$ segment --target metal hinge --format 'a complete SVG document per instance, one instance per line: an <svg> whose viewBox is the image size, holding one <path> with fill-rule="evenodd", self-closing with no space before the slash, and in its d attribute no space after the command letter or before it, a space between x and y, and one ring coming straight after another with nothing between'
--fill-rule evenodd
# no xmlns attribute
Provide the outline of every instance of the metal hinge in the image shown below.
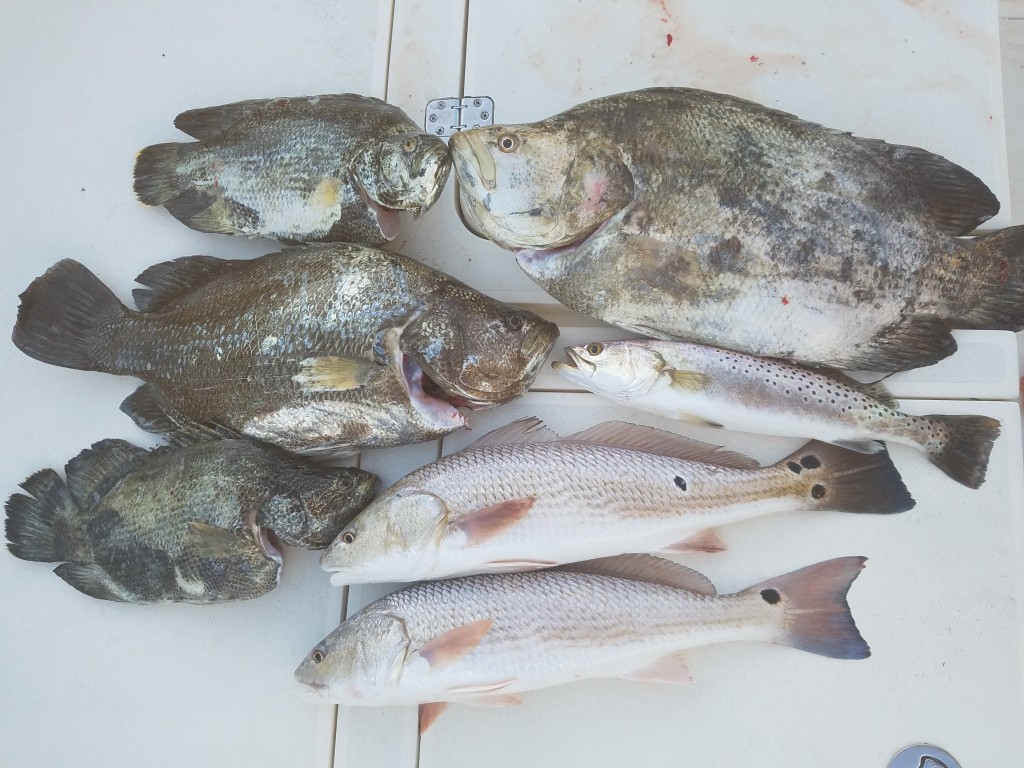
<svg viewBox="0 0 1024 768"><path fill-rule="evenodd" d="M493 124L494 101L489 97L466 97L461 99L457 98L448 98L434 99L428 102L425 109L424 128L426 132L442 137L448 137L459 131Z"/></svg>

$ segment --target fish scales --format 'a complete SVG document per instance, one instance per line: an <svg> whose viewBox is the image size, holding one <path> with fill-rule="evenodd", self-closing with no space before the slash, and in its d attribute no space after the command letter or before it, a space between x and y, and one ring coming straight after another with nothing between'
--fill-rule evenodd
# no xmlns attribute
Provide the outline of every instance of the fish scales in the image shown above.
<svg viewBox="0 0 1024 768"><path fill-rule="evenodd" d="M85 268L72 261L61 262L26 290L13 337L23 352L58 365L138 376L150 384L123 406L145 429L155 426L153 414L173 411L198 423L214 422L259 439L302 452L345 452L362 447L396 445L437 438L465 425L457 406L483 407L514 398L527 390L557 337L557 328L535 314L501 303L407 257L358 245L309 245L250 260L229 261L196 256L153 266L137 278L149 288L134 291L140 312L129 311Z"/></svg>
<svg viewBox="0 0 1024 768"><path fill-rule="evenodd" d="M737 98L690 89L652 89L597 99L535 124L474 129L453 138L452 149L467 221L482 234L517 253L518 264L550 294L577 311L655 338L689 340L759 354L848 369L895 370L933 363L956 349L945 323L967 327L1024 328L1024 230L1017 228L975 239L957 238L998 211L998 202L977 178L948 161L919 149L851 136Z"/></svg>

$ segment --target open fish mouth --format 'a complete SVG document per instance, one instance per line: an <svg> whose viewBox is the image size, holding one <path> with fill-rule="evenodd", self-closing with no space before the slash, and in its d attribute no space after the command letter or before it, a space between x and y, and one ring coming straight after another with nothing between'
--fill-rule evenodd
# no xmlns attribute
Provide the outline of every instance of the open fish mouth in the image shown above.
<svg viewBox="0 0 1024 768"><path fill-rule="evenodd" d="M593 377L596 372L596 365L582 358L570 347L566 347L564 351L569 358L569 362L559 361L552 361L552 368L567 379L583 384Z"/></svg>
<svg viewBox="0 0 1024 768"><path fill-rule="evenodd" d="M428 376L413 357L403 353L401 357L401 374L413 407L431 423L443 429L452 429L466 426L466 417L457 409L460 404L451 396L446 394L442 388Z"/></svg>
<svg viewBox="0 0 1024 768"><path fill-rule="evenodd" d="M357 180L353 180L355 188L366 205L375 215L377 225L383 237L388 241L394 240L398 232L400 223L399 209L389 208L377 202L370 197Z"/></svg>
<svg viewBox="0 0 1024 768"><path fill-rule="evenodd" d="M266 556L275 561L280 565L283 564L283 556L281 550L281 542L277 537L269 528L263 527L258 527L258 542Z"/></svg>

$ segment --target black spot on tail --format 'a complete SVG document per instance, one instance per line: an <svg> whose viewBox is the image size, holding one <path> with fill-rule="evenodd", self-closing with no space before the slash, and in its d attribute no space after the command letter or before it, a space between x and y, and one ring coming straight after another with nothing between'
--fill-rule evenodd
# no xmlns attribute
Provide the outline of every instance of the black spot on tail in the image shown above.
<svg viewBox="0 0 1024 768"><path fill-rule="evenodd" d="M815 484L811 490L811 495L814 499L819 500L825 496L826 490L824 486L819 484Z"/></svg>
<svg viewBox="0 0 1024 768"><path fill-rule="evenodd" d="M811 454L804 456L800 459L800 464L807 469L816 469L821 466L821 462L819 458Z"/></svg>
<svg viewBox="0 0 1024 768"><path fill-rule="evenodd" d="M771 588L761 590L761 596L768 604L775 605L780 601L781 597L778 591Z"/></svg>

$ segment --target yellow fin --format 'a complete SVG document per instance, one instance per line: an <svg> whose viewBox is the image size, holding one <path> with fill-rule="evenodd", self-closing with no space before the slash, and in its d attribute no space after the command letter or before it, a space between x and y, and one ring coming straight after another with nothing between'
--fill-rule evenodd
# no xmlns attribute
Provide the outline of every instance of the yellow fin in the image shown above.
<svg viewBox="0 0 1024 768"><path fill-rule="evenodd" d="M372 362L363 359L334 356L306 358L299 363L299 372L293 376L292 380L307 392L343 391L361 388L368 382L379 366Z"/></svg>
<svg viewBox="0 0 1024 768"><path fill-rule="evenodd" d="M686 371L675 369L665 369L664 371L670 378L673 387L693 391L699 391L705 389L710 382L709 377L704 374L694 371Z"/></svg>
<svg viewBox="0 0 1024 768"><path fill-rule="evenodd" d="M185 540L185 546L192 550L193 554L216 559L228 559L244 555L257 546L254 540L228 529L196 521L190 521L187 526Z"/></svg>
<svg viewBox="0 0 1024 768"><path fill-rule="evenodd" d="M439 635L426 643L417 651L418 655L425 659L430 666L431 670L448 666L474 650L493 623L491 619L482 619L455 628Z"/></svg>

